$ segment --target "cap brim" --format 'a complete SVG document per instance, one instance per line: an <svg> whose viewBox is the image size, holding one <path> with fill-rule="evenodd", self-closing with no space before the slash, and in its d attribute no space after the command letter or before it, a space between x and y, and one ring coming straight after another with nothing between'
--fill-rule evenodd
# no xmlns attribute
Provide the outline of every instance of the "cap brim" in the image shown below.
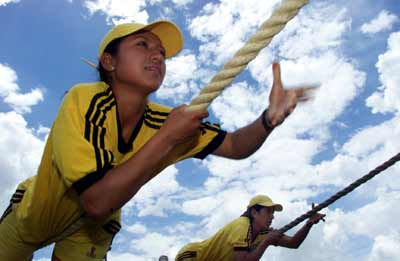
<svg viewBox="0 0 400 261"><path fill-rule="evenodd" d="M271 207L275 209L274 210L279 212L283 210L283 208L281 204L272 203L274 204L266 203L259 203L257 204L263 206L267 207Z"/></svg>
<svg viewBox="0 0 400 261"><path fill-rule="evenodd" d="M183 37L181 32L179 28L173 23L166 20L160 20L147 25L142 29L148 30L158 36L166 52L166 59L176 55L182 49L183 45Z"/></svg>
<svg viewBox="0 0 400 261"><path fill-rule="evenodd" d="M273 204L274 210L279 212L283 210L283 209L282 205L278 204L275 204L274 206Z"/></svg>

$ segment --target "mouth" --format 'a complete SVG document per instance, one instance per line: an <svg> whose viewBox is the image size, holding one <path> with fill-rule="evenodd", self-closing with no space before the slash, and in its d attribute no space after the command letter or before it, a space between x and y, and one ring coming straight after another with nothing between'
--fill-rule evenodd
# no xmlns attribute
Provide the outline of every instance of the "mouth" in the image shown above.
<svg viewBox="0 0 400 261"><path fill-rule="evenodd" d="M148 65L144 67L146 69L144 70L155 72L159 74L159 75L163 74L161 72L161 66L159 65L152 64L154 65Z"/></svg>

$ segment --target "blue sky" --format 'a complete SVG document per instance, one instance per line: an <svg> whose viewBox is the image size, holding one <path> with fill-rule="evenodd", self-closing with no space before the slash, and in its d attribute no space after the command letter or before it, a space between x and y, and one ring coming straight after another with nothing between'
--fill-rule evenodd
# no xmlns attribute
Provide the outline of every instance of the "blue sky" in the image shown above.
<svg viewBox="0 0 400 261"><path fill-rule="evenodd" d="M206 239L226 223L240 215L251 197L256 194L265 193L284 205L284 211L276 215L273 226L279 228L311 208L311 202L319 203L397 153L400 145L399 109L400 105L400 6L397 0L322 1L311 1L259 55L222 95L210 106L210 120L218 122L230 132L254 120L268 104L268 95L271 84L271 61L280 60L283 80L286 86L317 82L322 83L313 101L298 107L285 123L276 129L259 151L245 160L235 161L210 156L205 161L189 160L170 167L149 183L123 209L123 230L116 236L109 260L154 260L163 253L172 259L181 246L191 241ZM103 36L113 24L130 21L145 22L166 18L178 24L185 35L184 51L167 62L167 75L163 85L152 97L154 101L173 106L188 102L233 55L269 16L280 1L234 0L209 1L179 0L141 0L133 1L111 0L19 0L0 0L0 153L0 211L4 210L15 186L25 178L34 174L39 163L45 140L64 94L73 84L97 80L96 72L79 60L84 57L96 62L97 47ZM261 260L400 260L400 226L398 222L400 193L399 166L394 166L325 210L327 221L313 228L308 238L298 250L270 248ZM51 247L35 253L35 260L50 260Z"/></svg>

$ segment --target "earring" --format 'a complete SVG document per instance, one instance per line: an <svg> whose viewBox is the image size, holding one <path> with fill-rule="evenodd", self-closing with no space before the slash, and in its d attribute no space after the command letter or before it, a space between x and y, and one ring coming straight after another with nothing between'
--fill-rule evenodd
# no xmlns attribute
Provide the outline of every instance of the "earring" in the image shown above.
<svg viewBox="0 0 400 261"><path fill-rule="evenodd" d="M111 71L114 71L115 69L113 65L111 68Z"/></svg>

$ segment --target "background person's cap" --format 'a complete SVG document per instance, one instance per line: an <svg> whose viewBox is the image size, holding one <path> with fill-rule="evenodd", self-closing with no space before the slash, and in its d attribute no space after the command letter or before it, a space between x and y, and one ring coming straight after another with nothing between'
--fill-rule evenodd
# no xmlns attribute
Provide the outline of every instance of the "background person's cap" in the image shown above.
<svg viewBox="0 0 400 261"><path fill-rule="evenodd" d="M267 207L273 207L275 211L282 211L283 209L282 205L280 204L274 203L268 196L264 195L257 195L252 198L249 203L248 208L253 207L251 206L259 205Z"/></svg>
<svg viewBox="0 0 400 261"><path fill-rule="evenodd" d="M169 21L165 20L161 20L153 22L147 25L138 23L127 23L118 25L112 28L105 36L100 44L98 52L98 58L100 59L105 49L110 42L114 40L131 34L140 30L147 30L158 36L166 52L166 58L172 57L178 53L182 49L183 43L183 37L181 32L179 28L173 23Z"/></svg>

